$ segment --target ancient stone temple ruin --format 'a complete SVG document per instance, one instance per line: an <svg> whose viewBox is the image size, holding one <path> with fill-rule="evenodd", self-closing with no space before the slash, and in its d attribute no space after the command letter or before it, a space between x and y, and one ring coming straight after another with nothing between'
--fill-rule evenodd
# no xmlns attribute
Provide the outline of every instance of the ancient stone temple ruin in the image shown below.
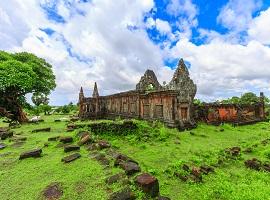
<svg viewBox="0 0 270 200"><path fill-rule="evenodd" d="M146 70L145 74L142 76L139 82L136 86L137 89L106 96L99 96L97 85L95 82L94 90L92 97L85 97L84 94L82 87L79 94L79 116L82 118L96 119L121 117L122 118L135 118L153 121L154 120L159 120L171 127L186 128L193 127L196 125L193 114L193 100L197 91L197 87L190 78L188 70L182 58L179 62L176 70L171 81L167 85L163 86L160 85L155 74L152 70Z"/></svg>

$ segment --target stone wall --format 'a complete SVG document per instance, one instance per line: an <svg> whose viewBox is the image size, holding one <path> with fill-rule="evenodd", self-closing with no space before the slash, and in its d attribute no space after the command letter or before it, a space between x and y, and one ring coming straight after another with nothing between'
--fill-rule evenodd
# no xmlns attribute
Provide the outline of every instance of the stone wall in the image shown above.
<svg viewBox="0 0 270 200"><path fill-rule="evenodd" d="M266 119L265 114L264 105L263 101L252 105L229 104L218 104L216 103L204 104L196 107L195 111L196 113L196 120L205 122L209 124L213 124L217 125L224 122L228 123L239 124L237 125L254 123L256 122L263 121Z"/></svg>

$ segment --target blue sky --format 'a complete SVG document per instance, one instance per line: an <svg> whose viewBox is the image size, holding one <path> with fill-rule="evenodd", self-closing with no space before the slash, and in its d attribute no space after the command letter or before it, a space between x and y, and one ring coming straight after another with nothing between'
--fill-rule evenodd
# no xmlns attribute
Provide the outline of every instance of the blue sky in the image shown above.
<svg viewBox="0 0 270 200"><path fill-rule="evenodd" d="M270 57L270 0L120 0L116 1L106 0L33 0L26 1L14 0L0 2L0 49L13 52L20 51L27 51L32 52L45 59L52 64L57 78L57 88L51 95L51 104L59 105L77 101L79 88L83 85L86 95L90 95L95 81L97 82L101 94L105 95L126 90L133 89L146 69L153 69L156 73L160 83L164 81L169 82L179 59L184 59L190 71L191 76L199 88L196 97L208 101L225 98L235 95L240 95L249 90L258 94L261 90L269 97ZM15 7L18 12L14 12Z"/></svg>

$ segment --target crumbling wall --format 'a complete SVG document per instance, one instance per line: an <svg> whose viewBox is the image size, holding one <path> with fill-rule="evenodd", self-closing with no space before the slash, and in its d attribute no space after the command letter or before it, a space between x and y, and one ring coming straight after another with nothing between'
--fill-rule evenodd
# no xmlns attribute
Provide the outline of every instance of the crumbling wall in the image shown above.
<svg viewBox="0 0 270 200"><path fill-rule="evenodd" d="M197 121L201 121L205 122L209 124L217 124L217 125L225 122L229 123L238 124L247 124L251 123L265 120L266 118L264 111L264 104L265 103L262 102L251 105L231 104L219 104L215 103L205 104L198 106L195 107L196 119Z"/></svg>

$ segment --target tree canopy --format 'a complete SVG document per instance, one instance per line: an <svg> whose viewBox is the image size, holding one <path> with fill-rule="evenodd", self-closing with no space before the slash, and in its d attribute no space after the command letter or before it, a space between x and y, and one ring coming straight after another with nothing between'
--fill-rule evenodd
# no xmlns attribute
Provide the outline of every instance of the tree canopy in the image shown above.
<svg viewBox="0 0 270 200"><path fill-rule="evenodd" d="M0 106L13 115L13 119L20 121L25 121L27 120L25 116L24 117L21 108L22 104L21 100L24 99L25 95L29 93L36 93L46 95L50 94L50 91L56 87L55 78L52 70L52 66L43 59L38 57L33 54L25 52L17 53L11 53L0 51Z"/></svg>

